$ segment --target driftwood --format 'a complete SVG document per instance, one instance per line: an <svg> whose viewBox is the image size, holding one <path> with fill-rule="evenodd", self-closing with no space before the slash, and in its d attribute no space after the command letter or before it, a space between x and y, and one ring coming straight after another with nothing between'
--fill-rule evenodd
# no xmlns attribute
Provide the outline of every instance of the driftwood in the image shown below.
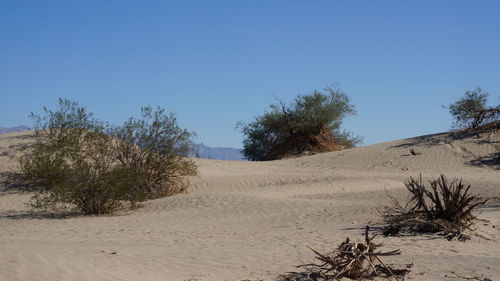
<svg viewBox="0 0 500 281"><path fill-rule="evenodd" d="M373 242L373 238L377 235L369 236L369 227L367 226L365 230L365 243L355 243L350 241L349 237L343 242L330 254L322 254L316 250L308 247L316 256L319 263L310 263L297 266L299 268L307 268L311 273L309 278L304 278L304 274L295 273L290 273L290 275L281 276L281 280L336 280L343 277L359 280L376 276L392 277L396 280L399 280L393 269L388 266L382 261L381 257L397 255L401 254L400 249L384 252L376 250L384 244L377 244ZM405 274L408 270L396 270L397 273ZM297 274L303 276L297 279Z"/></svg>

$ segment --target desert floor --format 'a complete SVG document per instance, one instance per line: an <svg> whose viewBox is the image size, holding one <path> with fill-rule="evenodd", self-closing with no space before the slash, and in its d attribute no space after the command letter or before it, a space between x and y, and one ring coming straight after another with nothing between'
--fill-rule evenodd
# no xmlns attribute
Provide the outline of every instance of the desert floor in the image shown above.
<svg viewBox="0 0 500 281"><path fill-rule="evenodd" d="M196 159L201 174L193 178L189 193L146 202L142 208L107 216L74 216L65 218L32 214L25 204L32 194L20 190L8 177L17 169L16 158L26 151L33 139L30 132L0 135L0 281L89 280L272 280L281 273L298 270L293 266L314 260L308 246L327 253L347 237L362 241L363 227L368 224L376 227L379 220L377 209L390 203L387 193L400 200L407 198L403 183L406 178L421 174L425 178L433 178L442 173L451 178L460 177L472 185L475 192L490 196L500 196L500 164L493 159L500 150L500 133L476 136L431 135L334 152L270 162L245 162ZM405 280L465 280L456 276L500 279L500 201L494 200L479 210L478 232L482 237L474 236L467 242L451 241L430 236L378 237L376 241L386 243L384 249L402 249L402 255L384 259L389 263L401 265L415 264ZM408 152L411 147L420 155L413 156Z"/></svg>

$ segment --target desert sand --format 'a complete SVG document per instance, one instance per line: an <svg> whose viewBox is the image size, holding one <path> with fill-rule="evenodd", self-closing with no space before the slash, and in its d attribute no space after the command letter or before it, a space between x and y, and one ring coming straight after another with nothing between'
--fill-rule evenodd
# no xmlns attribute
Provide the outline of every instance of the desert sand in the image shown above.
<svg viewBox="0 0 500 281"><path fill-rule="evenodd" d="M218 280L272 280L280 274L297 270L294 266L300 264L300 259L309 263L314 257L306 245L325 253L333 249L346 237L362 241L363 227L368 224L376 226L379 220L377 208L389 204L388 193L402 201L407 197L403 182L408 176L431 178L444 174L450 178L459 177L473 185L473 190L486 196L500 196L500 165L490 159L500 151L500 133L456 137L446 133L419 137L333 152L269 162L254 162L195 159L201 173L192 179L189 193L146 202L142 208L105 216L89 216L56 217L33 215L25 204L32 194L19 190L9 179L9 174L17 170L16 158L25 151L33 140L30 132L0 134L0 281L95 280ZM399 265L414 264L405 280L463 280L454 275L500 280L500 201L494 200L479 210L478 232L483 237L473 236L470 241L462 242L427 236L377 237L376 241L386 243L384 249L401 249L402 255L385 258L386 262ZM420 155L413 156L408 152L411 147Z"/></svg>

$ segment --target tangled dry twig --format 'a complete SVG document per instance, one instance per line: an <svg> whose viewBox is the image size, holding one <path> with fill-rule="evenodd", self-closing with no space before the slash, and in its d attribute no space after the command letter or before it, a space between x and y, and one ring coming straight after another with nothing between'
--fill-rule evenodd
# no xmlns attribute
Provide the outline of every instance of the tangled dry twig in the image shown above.
<svg viewBox="0 0 500 281"><path fill-rule="evenodd" d="M401 255L400 249L385 252L377 251L383 244L374 243L373 238L377 235L369 236L369 225L365 230L365 242L351 242L348 236L344 242L343 242L330 254L322 254L316 250L308 247L316 256L319 263L312 263L296 266L300 268L307 268L311 273L315 277L307 280L333 280L343 277L360 280L376 276L381 276L392 277L396 280L399 280L393 269L386 265L380 257L386 256ZM281 280L298 280L289 274L288 277L282 276ZM408 270L398 270L397 273L406 273ZM299 280L305 280L307 279L298 279Z"/></svg>

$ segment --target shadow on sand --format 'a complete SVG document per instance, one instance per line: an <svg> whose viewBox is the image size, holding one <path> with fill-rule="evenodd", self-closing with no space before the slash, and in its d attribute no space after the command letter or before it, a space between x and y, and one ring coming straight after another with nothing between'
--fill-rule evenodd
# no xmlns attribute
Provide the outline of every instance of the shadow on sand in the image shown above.
<svg viewBox="0 0 500 281"><path fill-rule="evenodd" d="M34 191L34 189L30 187L29 187L24 183L22 179L21 174L14 172L0 172L0 196L11 194L30 192Z"/></svg>
<svg viewBox="0 0 500 281"><path fill-rule="evenodd" d="M445 133L441 133L421 136L413 138L407 139L406 142L396 145L391 147L398 148L409 148L415 146L431 146L435 145L451 143L451 142L466 139L477 139L477 144L491 144L500 143L500 141L494 141L489 139L489 136L499 131L500 129L500 121L497 121L479 128L471 130L460 130L452 131Z"/></svg>
<svg viewBox="0 0 500 281"><path fill-rule="evenodd" d="M466 163L468 165L479 167L487 167L492 168L498 170L500 170L500 152L495 152L497 153L491 153L491 154L476 158L476 159L471 160Z"/></svg>
<svg viewBox="0 0 500 281"><path fill-rule="evenodd" d="M19 211L10 210L6 211L0 212L0 219L18 220L29 219L65 219L80 216L78 215L79 214L66 212L66 213L61 212L57 213L43 212L20 211Z"/></svg>

